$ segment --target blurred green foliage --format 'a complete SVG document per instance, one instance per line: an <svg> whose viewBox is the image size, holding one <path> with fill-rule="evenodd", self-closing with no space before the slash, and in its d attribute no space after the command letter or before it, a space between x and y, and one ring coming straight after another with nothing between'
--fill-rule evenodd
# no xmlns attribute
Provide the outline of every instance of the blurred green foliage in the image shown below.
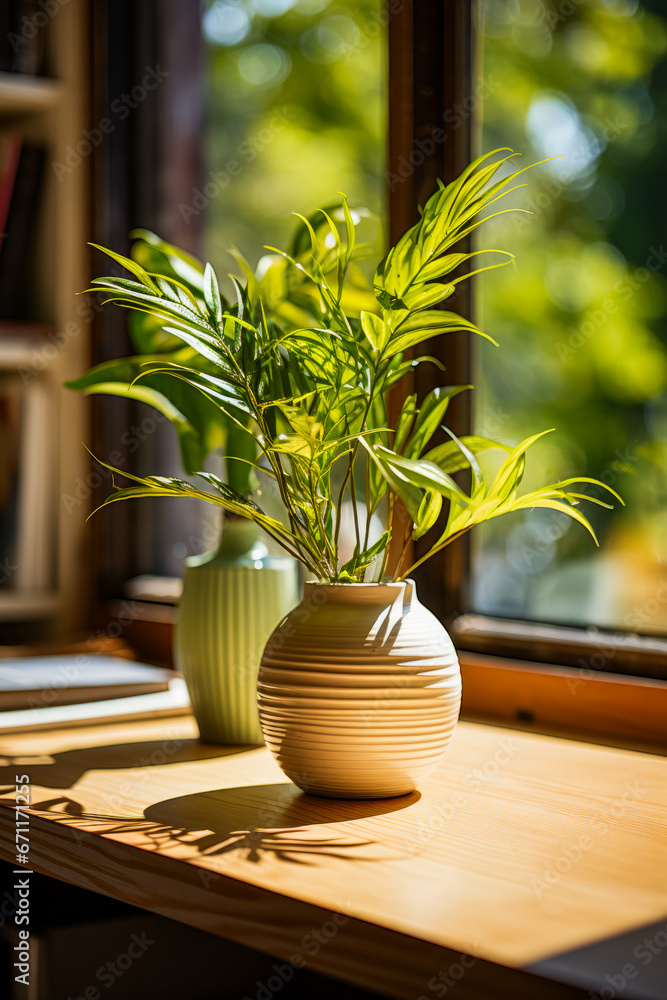
<svg viewBox="0 0 667 1000"><path fill-rule="evenodd" d="M219 0L207 4L203 24L208 51L207 83L209 116L207 136L207 179L214 196L207 200L207 255L221 276L233 268L228 247L235 245L255 266L262 245L286 246L294 225L290 212L310 212L330 202L338 190L347 192L352 205L363 205L379 216L384 217L387 101L386 86L386 21L382 0L356 0L348 4L314 0Z"/></svg>
<svg viewBox="0 0 667 1000"><path fill-rule="evenodd" d="M667 599L658 599L667 561L667 204L664 192L664 155L667 126L667 4L662 0L490 0L485 5L482 53L484 149L505 145L523 151L527 162L561 156L525 175L527 187L515 195L515 204L533 212L496 219L484 233L490 247L501 241L517 254L516 267L483 275L478 292L483 324L501 344L498 351L484 343L479 349L477 429L511 441L522 437L527 427L556 427L557 433L531 469L536 478L558 477L565 468L602 479L622 492L628 506L595 517L604 547L599 554L585 553L579 539L558 516L526 515L524 521L490 526L480 536L477 559L477 606L484 611L657 632L667 628Z"/></svg>

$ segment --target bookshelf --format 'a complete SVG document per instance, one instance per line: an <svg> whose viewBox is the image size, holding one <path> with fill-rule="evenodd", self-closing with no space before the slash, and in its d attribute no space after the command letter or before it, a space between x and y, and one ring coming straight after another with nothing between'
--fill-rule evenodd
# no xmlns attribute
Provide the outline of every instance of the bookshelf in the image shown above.
<svg viewBox="0 0 667 1000"><path fill-rule="evenodd" d="M4 119L11 116L51 111L60 102L62 95L62 89L58 81L28 76L16 73L0 73L0 114Z"/></svg>
<svg viewBox="0 0 667 1000"><path fill-rule="evenodd" d="M69 0L43 25L44 76L0 72L0 132L19 133L23 142L44 147L45 158L30 249L30 285L20 319L0 323L0 369L19 373L32 414L31 440L42 453L41 464L31 454L21 454L21 473L30 480L30 492L39 499L24 513L26 545L10 585L0 588L0 641L59 637L80 629L84 624L89 583L87 578L86 525L89 501L68 510L62 496L76 495L77 484L86 483L88 472L87 453L80 442L88 439L88 411L85 399L62 388L63 380L75 377L88 366L90 351L90 324L75 293L88 284L89 201L91 157L82 157L76 167L58 172L53 164L64 161L69 147L75 148L90 124L88 102L90 90L88 0Z"/></svg>

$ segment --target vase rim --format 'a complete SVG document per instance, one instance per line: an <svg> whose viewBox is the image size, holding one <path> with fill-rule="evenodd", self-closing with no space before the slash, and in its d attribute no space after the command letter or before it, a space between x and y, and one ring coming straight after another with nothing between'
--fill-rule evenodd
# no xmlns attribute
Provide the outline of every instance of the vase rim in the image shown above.
<svg viewBox="0 0 667 1000"><path fill-rule="evenodd" d="M313 587L360 588L371 588L388 587L397 588L404 587L409 583L414 584L414 580L410 578L398 581L389 580L373 582L356 582L336 581L332 582L316 581L306 581L305 586Z"/></svg>
<svg viewBox="0 0 667 1000"><path fill-rule="evenodd" d="M379 582L357 583L338 582L330 583L312 581L304 583L304 597L316 594L326 595L330 598L338 601L353 600L357 601L367 599L371 604L378 600L388 599L392 603L400 597L409 598L415 593L415 585L413 580Z"/></svg>

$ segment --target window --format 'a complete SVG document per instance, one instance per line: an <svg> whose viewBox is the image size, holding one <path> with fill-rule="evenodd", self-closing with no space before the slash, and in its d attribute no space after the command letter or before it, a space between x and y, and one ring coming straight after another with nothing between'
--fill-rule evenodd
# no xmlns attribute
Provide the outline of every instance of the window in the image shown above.
<svg viewBox="0 0 667 1000"><path fill-rule="evenodd" d="M598 553L581 530L564 531L557 519L508 519L456 543L418 571L421 599L449 622L459 648L664 677L666 601L661 603L666 480L664 474L664 278L648 253L660 249L659 143L667 51L664 18L655 0L587 0L567 5L529 0L467 4L437 0L385 5L377 0L332 5L321 0L219 0L206 3L196 26L201 52L191 62L188 78L206 113L202 130L190 129L200 142L204 162L197 174L182 169L161 194L154 229L212 260L221 274L233 269L230 244L256 264L262 243L283 245L290 234L289 211L311 211L340 188L387 222L392 242L413 222L439 177L453 178L480 149L511 144L531 162L561 149L566 157L534 169L516 200L538 210L487 235L518 254L517 269L493 272L472 289L460 286L454 307L476 314L501 342L500 350L471 343L467 335L453 335L424 346L446 363L450 383L477 382L476 413L463 393L449 411L452 429L514 440L536 425L558 429L532 456L533 475L558 474L560 467L605 479L625 496L629 507L601 513L597 521L603 547ZM158 522L141 513L144 535L150 527L152 554L141 567L177 575L184 557L211 545L194 513L188 523L174 508ZM413 389L424 395L443 376L420 365ZM177 159L180 149L157 119L157 149ZM147 37L171 38L173 56L180 22L162 24L159 32L147 25ZM604 303L626 276L640 285L629 297L617 290L618 311ZM630 616L643 601L661 612L643 623ZM175 80L163 106L174 108ZM591 659L611 643L613 654Z"/></svg>
<svg viewBox="0 0 667 1000"><path fill-rule="evenodd" d="M390 23L392 108L390 179L393 239L415 218L416 207L434 188L436 176L453 177L478 152L505 144L525 153L525 162L542 159L567 138L583 167L578 181L563 186L562 160L536 169L514 203L539 199L539 212L529 221L536 229L512 223L485 236L519 254L516 272L494 271L473 290L463 289L456 306L472 311L503 343L487 350L456 335L427 346L447 364L449 382L477 382L476 413L469 413L464 395L458 398L451 425L456 432L486 431L489 436L517 440L528 426L560 427L559 435L535 453L533 474L554 473L565 463L572 472L604 478L626 495L629 506L596 519L605 546L597 555L583 535L563 531L557 521L509 520L453 545L419 572L421 595L435 612L447 618L460 649L663 677L667 646L660 637L659 617L640 623L634 608L659 609L664 551L664 445L659 420L665 352L663 280L656 258L647 263L651 246L659 251L663 204L656 167L664 74L663 15L656 5L625 5L586 0L575 4L517 3L413 4ZM584 336L581 372L568 350L573 327L584 324L605 284L641 269L633 317L614 341L611 336L595 361L593 338ZM583 301L584 272L565 257L577 257L573 244L593 269L590 304ZM613 124L622 112L631 124L634 139L610 141ZM633 367L634 396L613 367ZM532 565L515 570L527 548L537 549ZM418 391L432 387L424 370L417 375ZM548 356L563 341L563 358ZM551 256L556 263L547 277L545 264ZM551 316L548 329L539 308ZM634 184L634 170L646 172ZM553 598L557 579L560 605Z"/></svg>
<svg viewBox="0 0 667 1000"><path fill-rule="evenodd" d="M491 523L474 538L472 606L484 614L652 634L667 634L667 283L665 279L663 157L664 111L667 98L667 5L659 0L588 0L575 4L537 4L529 0L500 3L484 3L481 29L483 150L505 145L522 152L527 163L559 155L524 176L528 186L513 196L513 204L533 212L494 219L483 234L488 247L500 245L517 253L516 266L485 273L478 288L479 314L502 347L480 344L476 353L477 432L516 441L541 428L557 429L530 454L527 474L551 482L576 473L598 478L622 493L627 507L591 511L602 546L597 550L557 512L537 511Z"/></svg>

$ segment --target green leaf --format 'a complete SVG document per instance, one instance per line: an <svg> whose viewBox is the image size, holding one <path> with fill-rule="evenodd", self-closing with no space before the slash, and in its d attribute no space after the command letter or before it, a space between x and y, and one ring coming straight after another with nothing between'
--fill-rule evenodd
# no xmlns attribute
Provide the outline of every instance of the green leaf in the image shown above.
<svg viewBox="0 0 667 1000"><path fill-rule="evenodd" d="M144 268L133 260L94 243L90 243L89 245L110 257L127 270L134 274L138 278L142 285L146 286L154 292L159 294L159 290Z"/></svg>
<svg viewBox="0 0 667 1000"><path fill-rule="evenodd" d="M426 201L419 222L403 235L377 268L372 290L355 261L366 249L357 239L356 218L346 200L299 219L291 251L262 259L256 275L237 253L243 278L235 283L236 300L230 305L220 291L214 270L146 231L137 231L131 259L108 253L130 276L95 279L92 289L106 293L106 301L129 310L132 337L143 355L102 366L71 384L80 391L124 396L150 404L167 416L179 435L185 469L201 477L209 492L172 477L132 477L132 486L113 495L106 503L137 496L190 496L256 521L319 580L359 580L386 553L391 529L363 552L359 536L352 559L338 567L339 514L344 502L365 503L371 515L385 498L390 512L400 500L412 518L414 539L422 538L438 523L447 500L447 522L435 550L475 524L531 506L551 506L592 529L576 505L587 499L604 508L606 501L586 494L583 484L594 480L570 479L518 496L528 449L541 435L533 435L515 449L473 434L457 438L443 424L451 397L468 386L441 387L428 394L418 409L410 384L393 429L387 422L388 393L420 363L442 363L419 352L431 338L458 330L491 338L458 312L437 308L463 280L513 259L507 251L482 251L499 255L488 267L467 264L476 254L459 252L465 238L486 220L504 213L493 206L518 186L520 170L496 179L511 150L499 150L476 159L451 184L443 185ZM254 470L259 464L273 479L286 510L284 522L268 517L248 498ZM485 483L477 456L490 448L504 449L507 457L490 487ZM226 448L226 476L222 479L200 469L213 444ZM451 473L470 468L472 475L471 497L454 481ZM440 427L453 439L431 448L431 440Z"/></svg>
<svg viewBox="0 0 667 1000"><path fill-rule="evenodd" d="M418 458L427 446L434 434L440 426L449 406L450 400L460 393L473 388L472 384L435 388L425 397L418 412L411 437L405 450L405 455L410 458Z"/></svg>
<svg viewBox="0 0 667 1000"><path fill-rule="evenodd" d="M592 526L584 514L575 507L555 500L540 497L534 493L530 498L525 497L521 498L512 504L510 510L515 511L528 508L531 509L537 507L556 510L574 519L584 526L591 535L596 545L599 546L599 542L596 534Z"/></svg>
<svg viewBox="0 0 667 1000"><path fill-rule="evenodd" d="M484 477L475 455L471 450L467 448L463 441L456 436L450 429L445 427L444 429L458 447L466 459L471 469L473 477L473 488L471 500L473 501L479 497L484 495L485 485Z"/></svg>
<svg viewBox="0 0 667 1000"><path fill-rule="evenodd" d="M212 485L223 498L231 503L237 504L243 507L248 507L254 516L255 513L263 514L262 509L244 493L227 484L219 477L209 472L200 472L195 473L197 476Z"/></svg>
<svg viewBox="0 0 667 1000"><path fill-rule="evenodd" d="M452 473L469 468L469 462L456 441L448 441L434 447L422 456L426 460L433 462L446 472ZM475 435L465 435L457 439L476 456L480 455L489 450L498 448L511 453L511 447L491 439Z"/></svg>
<svg viewBox="0 0 667 1000"><path fill-rule="evenodd" d="M390 537L389 531L385 531L379 539L372 545L360 553L355 546L355 551L351 559L341 566L339 570L338 579L345 577L352 581L359 580L365 571L384 551L389 543Z"/></svg>
<svg viewBox="0 0 667 1000"><path fill-rule="evenodd" d="M217 367L227 371L229 368L229 363L218 347L205 341L199 333L184 326L165 325L163 328L165 332L171 333L192 348L205 359Z"/></svg>
<svg viewBox="0 0 667 1000"><path fill-rule="evenodd" d="M397 454L379 445L374 445L373 450L378 460L381 464L390 468L393 475L400 476L413 486L426 490L438 492L447 497L454 497L466 505L470 499L452 478L433 463L427 461L411 459Z"/></svg>
<svg viewBox="0 0 667 1000"><path fill-rule="evenodd" d="M222 321L222 305L219 287L216 275L210 263L207 262L204 275L204 293L205 299L211 318L216 324L220 325Z"/></svg>
<svg viewBox="0 0 667 1000"><path fill-rule="evenodd" d="M148 264L146 270L150 272L159 270L164 274L171 273L200 293L203 289L203 282L204 266L199 260L185 251L165 241L149 230L143 229L135 229L129 233L131 238L140 241L133 245L131 253L138 263Z"/></svg>
<svg viewBox="0 0 667 1000"><path fill-rule="evenodd" d="M406 309L414 311L425 309L438 304L453 294L455 290L455 284L448 284L435 283L426 285L421 284L413 286L412 290L405 295L402 300Z"/></svg>
<svg viewBox="0 0 667 1000"><path fill-rule="evenodd" d="M384 478L392 491L400 498L412 520L416 523L422 499L421 491L417 488L401 473L395 473L391 466L381 460L376 451L361 437L359 441L361 445L367 452L372 462Z"/></svg>
<svg viewBox="0 0 667 1000"><path fill-rule="evenodd" d="M605 490L611 494L624 506L626 506L621 496L616 491L606 484L593 478L585 477L574 477L555 484L553 488L564 489L571 485L583 483L592 484ZM594 501L594 498L587 496L586 499Z"/></svg>
<svg viewBox="0 0 667 1000"><path fill-rule="evenodd" d="M527 438L512 450L498 472L490 491L497 495L506 495L518 481L523 471L523 461L525 453L530 446L546 434L553 433L553 428L533 435ZM519 468L521 473L516 473Z"/></svg>
<svg viewBox="0 0 667 1000"><path fill-rule="evenodd" d="M206 398L200 390L172 377L161 368L157 372L150 369L151 362L162 367L165 363L164 358L143 356L107 362L97 366L80 378L65 383L66 387L91 395L113 395L146 403L168 418L177 433L184 467L189 474L202 466L207 455L214 449L224 444L229 421L216 404Z"/></svg>
<svg viewBox="0 0 667 1000"><path fill-rule="evenodd" d="M419 510L415 529L412 535L413 539L417 540L425 535L436 523L441 511L443 503L443 498L441 494L436 492L426 492L423 499Z"/></svg>
<svg viewBox="0 0 667 1000"><path fill-rule="evenodd" d="M375 352L382 352L389 338L389 333L382 318L376 314L362 310L360 313L360 320L363 331L371 346Z"/></svg>
<svg viewBox="0 0 667 1000"><path fill-rule="evenodd" d="M352 256L356 241L356 237L355 226L349 208L348 199L344 193L340 192L342 202L342 207L344 216L347 242L346 253L346 263L348 263Z"/></svg>
<svg viewBox="0 0 667 1000"><path fill-rule="evenodd" d="M406 398L397 419L393 444L395 452L399 453L403 452L403 446L412 430L418 409L417 402L417 393L407 396Z"/></svg>
<svg viewBox="0 0 667 1000"><path fill-rule="evenodd" d="M498 346L494 339L479 329L471 322L455 313L442 310L426 310L413 314L407 321L403 322L397 334L391 337L389 346L391 355L404 351L420 343L437 335L459 331L467 331L483 337Z"/></svg>

